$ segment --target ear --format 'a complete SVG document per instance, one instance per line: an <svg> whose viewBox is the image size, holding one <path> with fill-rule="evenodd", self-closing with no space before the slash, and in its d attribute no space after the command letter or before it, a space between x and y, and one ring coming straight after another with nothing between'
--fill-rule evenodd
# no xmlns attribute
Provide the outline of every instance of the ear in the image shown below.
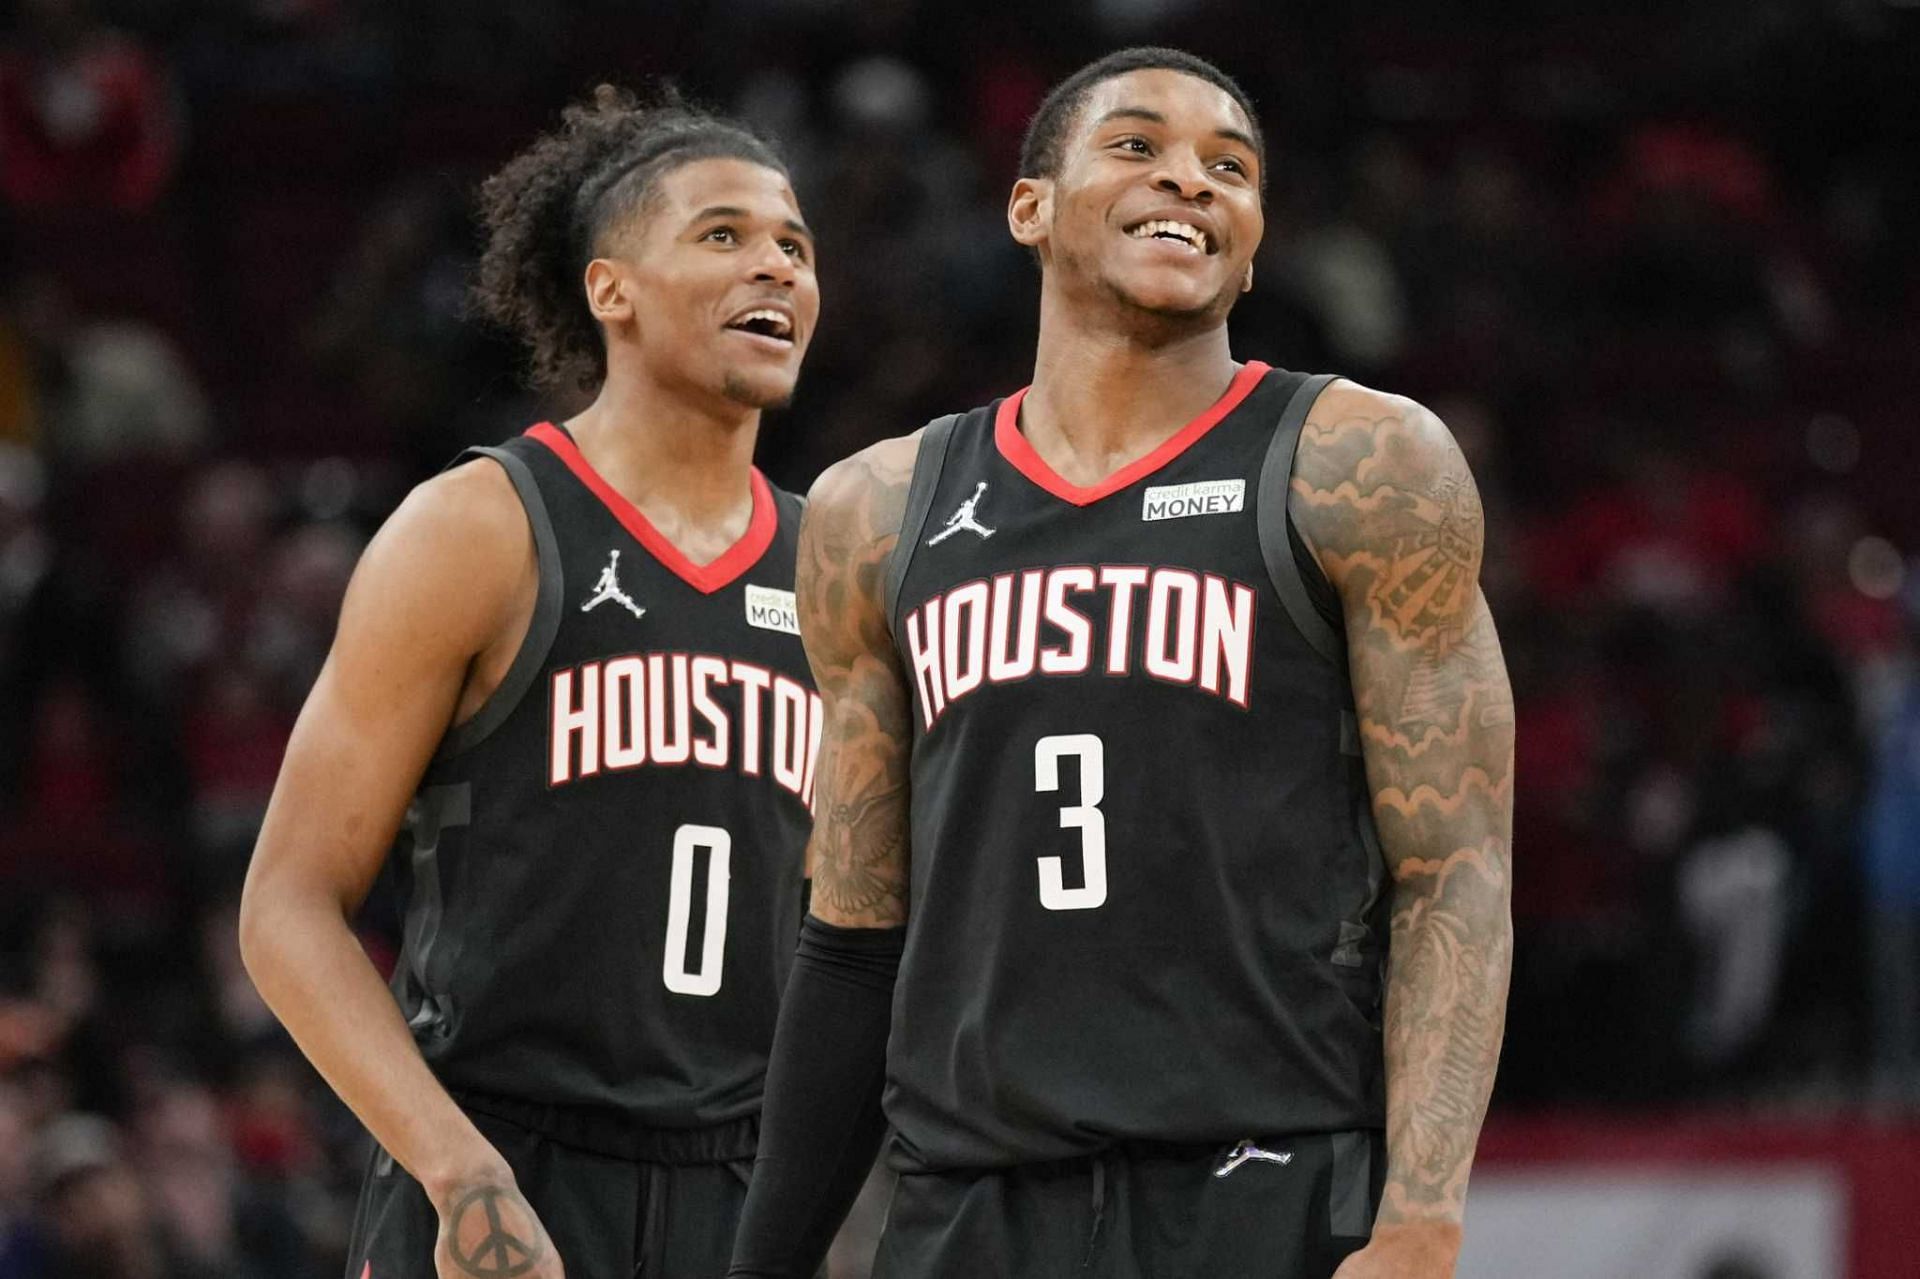
<svg viewBox="0 0 1920 1279"><path fill-rule="evenodd" d="M604 258L595 258L586 267L584 282L589 309L597 320L604 324L615 324L631 321L635 315L635 309L628 294L626 273L617 261Z"/></svg>
<svg viewBox="0 0 1920 1279"><path fill-rule="evenodd" d="M1015 241L1030 248L1037 248L1045 241L1052 219L1053 180L1047 178L1023 178L1016 180L1011 192L1007 212L1009 229Z"/></svg>
<svg viewBox="0 0 1920 1279"><path fill-rule="evenodd" d="M1241 288L1241 293L1247 293L1252 290L1254 280L1253 263L1249 261Z"/></svg>

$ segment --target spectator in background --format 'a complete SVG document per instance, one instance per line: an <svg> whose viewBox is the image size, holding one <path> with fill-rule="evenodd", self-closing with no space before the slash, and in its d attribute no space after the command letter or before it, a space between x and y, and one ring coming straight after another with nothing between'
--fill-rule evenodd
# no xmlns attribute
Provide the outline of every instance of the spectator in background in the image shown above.
<svg viewBox="0 0 1920 1279"><path fill-rule="evenodd" d="M208 439L209 409L204 391L172 341L156 327L138 319L104 319L86 315L57 278L37 273L21 281L13 310L35 374L34 400L37 434L51 461L86 470L121 461L145 462L155 457L177 457L194 451Z"/></svg>
<svg viewBox="0 0 1920 1279"><path fill-rule="evenodd" d="M12 206L51 215L65 209L108 207L130 213L148 209L160 198L173 172L178 150L177 124L163 66L155 56L132 39L95 22L87 0L20 0L21 31L0 54L0 192Z"/></svg>
<svg viewBox="0 0 1920 1279"><path fill-rule="evenodd" d="M43 1279L193 1279L171 1261L164 1247L146 1190L123 1156L120 1134L108 1120L92 1114L69 1114L53 1120L41 1134L35 1157L35 1173L48 1239L48 1262Z"/></svg>
<svg viewBox="0 0 1920 1279"><path fill-rule="evenodd" d="M160 1081L134 1120L138 1166L155 1204L164 1237L184 1272L198 1279L301 1279L315 1270L292 1219L280 1198L247 1181L236 1161L218 1098L204 1084L180 1079Z"/></svg>

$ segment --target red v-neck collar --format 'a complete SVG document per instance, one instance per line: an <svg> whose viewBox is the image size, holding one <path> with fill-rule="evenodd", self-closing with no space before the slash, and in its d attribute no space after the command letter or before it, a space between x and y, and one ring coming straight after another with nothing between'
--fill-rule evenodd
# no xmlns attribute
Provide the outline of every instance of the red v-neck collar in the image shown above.
<svg viewBox="0 0 1920 1279"><path fill-rule="evenodd" d="M1238 406L1271 368L1265 363L1250 360L1238 371L1218 401L1146 455L1116 471L1094 486L1082 487L1062 478L1037 452L1019 428L1019 408L1030 387L1023 388L1002 401L996 414L995 438L998 449L1006 460L1038 486L1076 506L1086 506L1121 490L1172 462Z"/></svg>
<svg viewBox="0 0 1920 1279"><path fill-rule="evenodd" d="M757 467L750 470L753 511L745 533L719 557L704 565L693 563L636 507L609 484L584 457L569 434L547 421L531 427L526 433L553 451L637 541L662 565L700 592L710 594L732 583L757 562L769 547L777 528L778 516L770 486Z"/></svg>

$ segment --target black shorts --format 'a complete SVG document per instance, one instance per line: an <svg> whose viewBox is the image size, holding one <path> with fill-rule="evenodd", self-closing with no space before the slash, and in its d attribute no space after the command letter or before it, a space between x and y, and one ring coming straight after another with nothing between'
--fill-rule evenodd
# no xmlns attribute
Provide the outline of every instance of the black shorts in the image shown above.
<svg viewBox="0 0 1920 1279"><path fill-rule="evenodd" d="M510 1164L519 1187L549 1232L570 1279L724 1279L752 1165L751 1147L740 1153L741 1138L751 1139L751 1123L685 1133L662 1133L644 1158L585 1148L528 1125L475 1109L468 1098L460 1098L477 1128ZM422 1187L376 1145L357 1208L350 1242L346 1279L433 1279L439 1217Z"/></svg>
<svg viewBox="0 0 1920 1279"><path fill-rule="evenodd" d="M1250 1146L1180 1147L1125 1146L1089 1157L996 1170L900 1174L873 1272L874 1279L1187 1279L1328 1279L1346 1256L1366 1244L1377 1207L1385 1166L1383 1133L1359 1131L1252 1140Z"/></svg>

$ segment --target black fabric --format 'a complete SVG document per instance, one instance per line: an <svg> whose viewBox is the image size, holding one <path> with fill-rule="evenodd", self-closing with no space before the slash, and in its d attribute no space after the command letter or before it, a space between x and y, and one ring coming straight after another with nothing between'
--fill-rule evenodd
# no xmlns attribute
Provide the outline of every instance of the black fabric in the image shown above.
<svg viewBox="0 0 1920 1279"><path fill-rule="evenodd" d="M803 924L799 951L782 1002L769 1069L758 1156L728 1275L738 1279L800 1279L815 1272L867 1175L886 1129L880 1106L894 982L906 929L845 929L808 917Z"/></svg>
<svg viewBox="0 0 1920 1279"><path fill-rule="evenodd" d="M755 1154L758 1119L751 1115L718 1124L689 1128L658 1128L637 1124L627 1113L611 1108L554 1106L456 1089L452 1095L465 1111L499 1119L546 1135L562 1144L612 1158L630 1161L688 1165L751 1160Z"/></svg>
<svg viewBox="0 0 1920 1279"><path fill-rule="evenodd" d="M751 1168L747 1160L687 1165L614 1159L562 1143L534 1130L482 1113L470 1112L475 1124L512 1167L516 1183L548 1231L567 1274L588 1279L655 1279L715 1279L724 1273ZM375 1148L357 1209L347 1256L346 1279L433 1279L438 1216L420 1184Z"/></svg>
<svg viewBox="0 0 1920 1279"><path fill-rule="evenodd" d="M1330 1132L1385 1124L1380 1012L1387 936L1370 812L1347 671L1312 644L1277 589L1259 514L1284 515L1284 499L1257 501L1282 421L1305 415L1304 376L1250 364L1220 401L1148 460L1095 487L1069 485L1024 446L1016 398L964 414L950 436L926 526L905 571L892 628L912 701L910 931L900 970L884 1107L895 1134L888 1162L902 1173L1007 1167L1085 1155L1122 1141L1223 1142L1246 1132ZM1332 634L1278 521L1268 520L1310 626Z"/></svg>
<svg viewBox="0 0 1920 1279"><path fill-rule="evenodd" d="M1233 1155L1233 1145L1185 1148L1141 1144L1110 1149L1094 1155L1002 1170L901 1174L873 1270L874 1279L1053 1279L1070 1275L1096 1279L1159 1279L1164 1276L1206 1276L1210 1279L1329 1279L1345 1257L1365 1245L1380 1192L1384 1137L1377 1129L1354 1132L1252 1139L1260 1151L1286 1161L1250 1157L1218 1176Z"/></svg>
<svg viewBox="0 0 1920 1279"><path fill-rule="evenodd" d="M1325 658L1345 672L1344 631L1336 619L1329 620L1319 608L1310 583L1322 575L1316 564L1309 572L1298 556L1300 545L1288 510L1290 486L1298 443L1305 421L1322 390L1335 378L1326 374L1310 376L1289 375L1294 387L1272 435L1257 483L1258 529L1262 551L1276 592L1298 631Z"/></svg>
<svg viewBox="0 0 1920 1279"><path fill-rule="evenodd" d="M551 639L532 644L513 669L533 672L522 696L488 703L485 735L456 733L425 775L393 858L407 905L406 942L393 988L426 1062L449 1090L514 1101L547 1113L617 1116L620 1128L641 1132L748 1125L759 1110L765 1060L801 917L803 866L821 707L790 611L800 503L770 487L757 490L755 527L771 534L757 558L742 552L709 576L666 549L641 516L614 498L558 430L536 428L493 451L515 481L541 553L541 591L556 599Z"/></svg>
<svg viewBox="0 0 1920 1279"><path fill-rule="evenodd" d="M924 531L948 447L958 415L948 415L930 422L923 431L896 544L890 556L883 587L885 616L890 626L895 616L899 592L907 570Z"/></svg>

